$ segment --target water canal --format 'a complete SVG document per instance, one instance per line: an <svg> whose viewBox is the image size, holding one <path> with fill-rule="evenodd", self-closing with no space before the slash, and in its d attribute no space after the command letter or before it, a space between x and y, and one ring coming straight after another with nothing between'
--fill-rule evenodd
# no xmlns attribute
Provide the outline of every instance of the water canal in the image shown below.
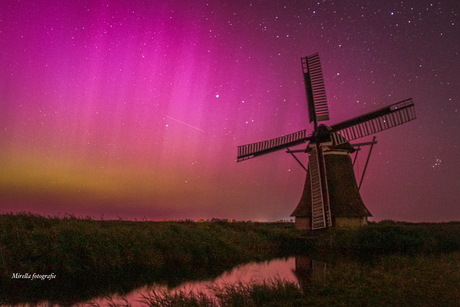
<svg viewBox="0 0 460 307"><path fill-rule="evenodd" d="M147 296L154 290L158 293L164 291L171 293L178 291L199 293L200 292L212 296L212 292L209 287L222 287L226 285L232 285L240 282L244 284L252 282L258 283L278 279L296 283L302 286L309 283L309 280L312 274L323 274L325 271L325 263L312 260L307 256L297 256L293 257L280 258L262 262L256 262L239 265L218 275L214 278L210 278L203 280L187 280L179 283L173 282L168 287L165 282L155 282L138 286L135 286L137 280L131 280L133 284L126 286L122 286L118 285L116 289L128 289L120 292L111 290L101 287L101 290L93 292L93 294L80 296L83 292L76 287L70 292L66 291L63 297L50 294L54 299L46 299L47 295L45 293L48 287L53 287L52 283L45 284L42 293L37 293L40 298L26 294L23 298L24 292L19 292L15 299L6 304L10 306L51 306L55 305L80 306L112 306L116 305L125 306L148 306L143 299ZM26 292L31 292L26 288L22 289ZM117 284L117 280L113 280L113 284ZM0 306L3 306L1 301Z"/></svg>
<svg viewBox="0 0 460 307"><path fill-rule="evenodd" d="M164 291L171 293L177 291L203 293L211 297L214 292L209 287L222 288L227 285L254 283L273 280L283 280L297 284L304 293L312 293L319 289L320 296L309 296L314 300L321 300L336 299L336 294L349 305L359 302L364 306L457 306L460 299L460 252L453 253L409 255L386 255L358 258L342 255L324 255L325 262L314 260L308 256L299 256L275 259L270 261L240 265L207 279L198 277L186 279L182 278L179 283L174 277L147 280L140 278L110 280L109 284L87 279L86 284L74 284L75 288L61 282L54 285L61 296L51 291L54 287L49 283L44 284L38 291L31 292L30 281L14 282L15 288L10 287L6 293L16 292L16 296L0 297L0 306L137 306L149 306L146 302L144 296L148 296L154 291L158 293ZM95 289L91 293L88 289ZM2 285L0 293L4 290ZM367 295L372 292L372 296Z"/></svg>
<svg viewBox="0 0 460 307"><path fill-rule="evenodd" d="M298 256L271 260L263 262L244 264L225 272L217 278L203 281L192 281L186 282L176 287L170 288L163 285L153 285L147 286L137 289L130 293L121 297L115 294L109 298L98 298L85 302L82 306L93 306L96 304L100 306L105 306L113 303L126 304L128 301L133 307L138 306L146 306L142 301L153 289L162 291L165 290L173 293L179 291L211 294L210 287L217 286L223 286L240 282L244 283L268 281L277 278L288 281L299 283L299 278L303 277L307 278L311 271L313 264L317 267L319 262L312 261L309 257L303 256ZM319 266L325 268L324 263Z"/></svg>

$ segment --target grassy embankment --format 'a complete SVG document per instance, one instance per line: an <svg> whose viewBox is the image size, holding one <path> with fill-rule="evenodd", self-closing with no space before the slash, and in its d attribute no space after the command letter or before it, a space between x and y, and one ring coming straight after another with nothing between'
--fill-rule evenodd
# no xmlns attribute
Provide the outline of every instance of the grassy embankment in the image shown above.
<svg viewBox="0 0 460 307"><path fill-rule="evenodd" d="M0 215L0 271L2 275L0 295L8 302L32 302L46 298L58 303L60 299L52 289L64 294L67 302L76 302L91 298L91 294L108 295L114 292L124 293L168 276L167 282L174 284L186 279L214 276L238 263L261 260L308 250L320 257L333 254L346 255L362 260L351 261L329 260L327 272L321 276L312 276L310 285L301 287L293 283L280 281L263 284L235 285L215 290L216 298L181 293L177 296L156 297L152 295L145 303L152 306L175 306L174 301L181 302L177 306L263 306L269 304L275 306L304 305L349 306L353 301L365 306L386 305L450 306L460 302L460 223L430 224L415 224L384 222L355 230L332 230L318 233L313 236L296 231L292 224L159 222L103 221L87 219L42 217L26 214ZM56 274L56 279L37 288L29 282L12 280L11 274L24 273ZM91 292L95 284L112 285L116 279L120 289L104 288ZM22 290L12 294L20 281ZM83 283L89 286L75 291ZM70 295L79 292L74 298Z"/></svg>
<svg viewBox="0 0 460 307"><path fill-rule="evenodd" d="M290 224L239 223L195 223L190 221L178 222L156 222L138 221L78 219L74 217L44 217L27 214L0 214L0 271L3 277L11 277L11 272L53 272L57 274L73 274L93 272L97 274L121 268L128 270L144 269L161 270L167 269L172 271L180 267L189 267L200 268L221 266L226 267L247 261L268 259L278 255L288 254L290 248L295 248L291 241L295 240L296 232Z"/></svg>
<svg viewBox="0 0 460 307"><path fill-rule="evenodd" d="M161 283L173 286L185 280L203 279L217 276L238 264L291 254L298 251L295 236L296 232L290 224L230 223L158 222L137 221L77 219L71 216L62 218L52 217L44 217L28 214L2 214L0 218L0 303L3 299L9 302L35 302L46 299L56 302L66 301L77 302L97 296L115 293L127 293L139 287L154 283ZM56 279L42 282L12 279L13 273L56 274Z"/></svg>

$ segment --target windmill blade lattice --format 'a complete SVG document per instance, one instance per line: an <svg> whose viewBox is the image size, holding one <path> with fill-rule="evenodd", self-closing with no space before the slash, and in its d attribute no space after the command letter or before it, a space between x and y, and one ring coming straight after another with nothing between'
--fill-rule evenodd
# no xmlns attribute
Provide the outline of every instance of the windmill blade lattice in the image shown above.
<svg viewBox="0 0 460 307"><path fill-rule="evenodd" d="M378 110L362 115L340 123L330 126L335 131L339 133L349 141L350 141L383 131L410 121L416 118L415 113L414 104L411 98L396 103Z"/></svg>
<svg viewBox="0 0 460 307"><path fill-rule="evenodd" d="M327 178L323 154L321 146L316 146L310 151L309 160L310 182L311 188L312 210L312 230L320 229L332 226L332 222L330 210L329 198L329 194L327 186Z"/></svg>
<svg viewBox="0 0 460 307"><path fill-rule="evenodd" d="M329 120L329 115L324 82L320 61L318 53L301 59L304 77L306 92L310 123L315 121L315 127L317 122L322 121Z"/></svg>
<svg viewBox="0 0 460 307"><path fill-rule="evenodd" d="M294 146L307 142L310 138L306 136L306 130L302 130L288 135L286 135L276 138L264 141L250 144L238 146L238 151L237 162L243 161L249 159L262 155Z"/></svg>

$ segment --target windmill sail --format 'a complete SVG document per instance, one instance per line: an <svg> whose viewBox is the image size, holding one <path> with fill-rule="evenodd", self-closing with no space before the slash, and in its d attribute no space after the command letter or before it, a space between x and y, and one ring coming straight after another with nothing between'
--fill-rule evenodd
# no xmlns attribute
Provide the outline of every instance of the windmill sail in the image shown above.
<svg viewBox="0 0 460 307"><path fill-rule="evenodd" d="M411 98L393 104L378 110L362 115L340 123L330 126L335 131L350 141L376 133L403 124L416 118L415 113L414 104Z"/></svg>
<svg viewBox="0 0 460 307"><path fill-rule="evenodd" d="M307 100L309 116L309 122L315 122L315 128L317 122L322 121L329 120L329 115L324 82L320 61L318 53L301 59L306 91Z"/></svg>
<svg viewBox="0 0 460 307"><path fill-rule="evenodd" d="M328 191L327 186L327 180L326 171L324 163L324 158L321 146L315 146L310 152L309 164L311 191L312 205L312 220L311 224L312 230L325 228L332 226Z"/></svg>
<svg viewBox="0 0 460 307"><path fill-rule="evenodd" d="M238 146L238 151L237 162L243 161L249 159L262 155L294 146L304 143L310 139L306 137L306 130L302 130L291 134L268 140L256 143Z"/></svg>

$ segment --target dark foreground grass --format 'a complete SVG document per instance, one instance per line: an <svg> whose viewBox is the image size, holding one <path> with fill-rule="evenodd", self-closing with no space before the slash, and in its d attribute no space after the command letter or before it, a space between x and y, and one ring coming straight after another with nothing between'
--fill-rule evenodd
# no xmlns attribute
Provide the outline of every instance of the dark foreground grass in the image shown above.
<svg viewBox="0 0 460 307"><path fill-rule="evenodd" d="M191 266L198 268L233 265L247 261L262 260L289 253L289 247L295 246L295 231L290 224L247 223L212 223L176 222L160 222L109 220L78 219L72 216L63 218L38 216L29 214L0 214L0 271L3 277L11 277L12 272L53 272L57 274L67 274L95 272L102 272L116 268L148 268L156 270L168 269L172 271L179 267Z"/></svg>
<svg viewBox="0 0 460 307"><path fill-rule="evenodd" d="M0 214L0 270L4 277L11 277L11 272L49 272L69 274L84 272L99 272L121 267L142 267L154 269L185 267L192 264L195 268L220 265L233 265L240 262L268 259L287 252L291 242L295 237L295 231L291 224L247 223L224 223L160 222L109 220L78 219L72 216L63 218L38 216L29 214Z"/></svg>
<svg viewBox="0 0 460 307"><path fill-rule="evenodd" d="M460 247L460 223L424 224L394 223L390 221L375 223L363 228L352 230L330 230L311 234L295 230L292 223L199 223L189 222L108 221L65 217L45 217L25 214L0 214L0 300L7 304L34 303L44 300L57 304L70 304L87 300L97 296L128 293L136 288L155 283L160 283L175 286L184 281L216 277L226 270L238 264L307 252L321 258L331 255L346 255L360 259L361 265L349 270L338 270L340 275L330 275L316 286L302 290L302 302L308 302L310 295L325 302L335 297L340 297L366 301L365 291L376 291L376 297L389 296L388 301L404 294L404 300L413 295L415 300L427 293L429 283L435 290L440 285L458 294L458 267L455 275L450 255L458 264ZM56 274L56 278L46 282L12 279L14 273ZM269 289L273 301L283 290L272 285L262 285L262 289ZM379 260L381 255L393 262L405 264L395 269L383 260ZM436 278L443 268L449 273L444 279ZM410 285L420 285L424 287L422 292L414 291ZM241 284L234 295L245 294ZM440 298L441 289L433 295ZM242 305L227 305L222 301L223 306L246 306ZM388 290L377 291L380 286ZM247 285L251 289L259 286ZM399 292L411 288L410 292ZM365 269L361 268L364 259Z"/></svg>
<svg viewBox="0 0 460 307"><path fill-rule="evenodd" d="M424 306L460 306L460 252L441 255L420 255L416 256L388 255L380 258L371 265L347 260L335 262L320 274L312 274L309 278L301 280L300 284L277 279L256 283L239 283L213 287L210 294L178 291L173 293L163 290L159 291L154 289L140 301L142 306L156 306L160 307L189 306L237 307L242 306L252 307L259 306L395 306L403 307ZM111 302L111 306L129 306L130 303Z"/></svg>
<svg viewBox="0 0 460 307"><path fill-rule="evenodd" d="M37 302L45 299L55 303L74 302L90 299L95 296L127 293L135 289L155 282L175 286L184 281L216 277L236 265L247 262L265 260L294 253L299 245L291 224L247 223L224 223L162 222L78 219L72 216L62 218L46 217L29 214L0 214L0 301L12 303L27 302ZM15 273L24 274L54 274L57 278L43 282L11 278Z"/></svg>
<svg viewBox="0 0 460 307"><path fill-rule="evenodd" d="M405 254L426 254L447 253L455 251L460 251L460 222L438 223L409 223L389 221L383 221L378 223L370 223L370 226L349 230L339 230L327 231L321 234L314 243L315 249L319 251L326 252L330 251L358 255Z"/></svg>

